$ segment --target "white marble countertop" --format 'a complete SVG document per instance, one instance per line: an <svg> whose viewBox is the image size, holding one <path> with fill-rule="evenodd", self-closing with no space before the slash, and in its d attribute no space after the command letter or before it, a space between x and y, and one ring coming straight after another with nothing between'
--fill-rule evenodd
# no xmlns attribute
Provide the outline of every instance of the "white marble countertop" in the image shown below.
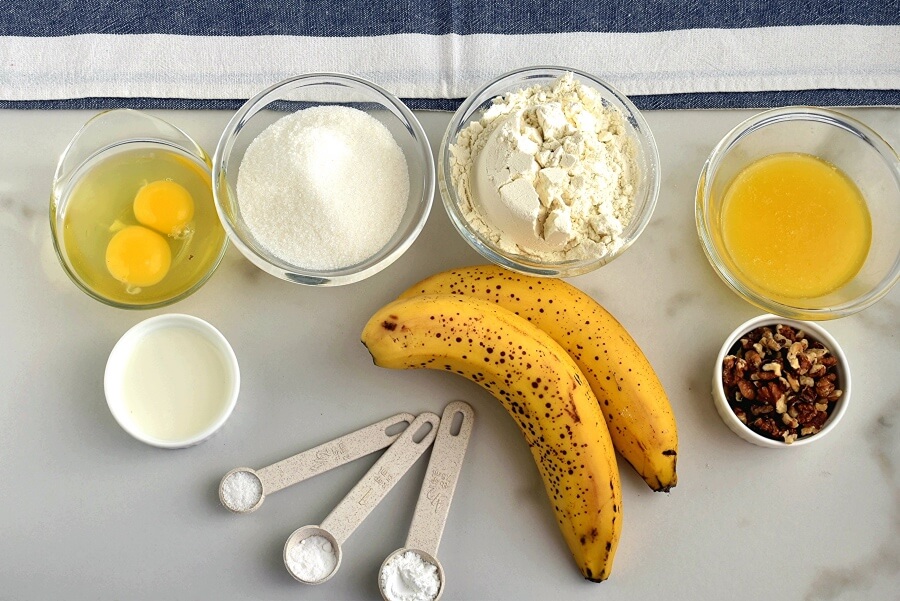
<svg viewBox="0 0 900 601"><path fill-rule="evenodd" d="M4 284L0 302L0 558L0 599L377 599L376 573L384 557L403 543L426 464L422 459L345 544L341 571L324 586L297 584L282 567L281 548L293 528L320 521L374 462L372 455L269 497L258 513L237 517L219 506L215 489L224 472L239 465L262 466L402 410L439 412L448 401L461 398L474 405L478 419L439 553L448 578L444 599L734 599L860 600L897 598L900 576L900 289L861 314L824 324L846 349L854 379L852 404L839 429L815 445L780 452L753 447L730 432L716 414L708 387L715 356L724 337L739 323L761 312L730 292L707 263L695 233L693 203L697 174L714 143L751 111L647 113L660 147L663 178L658 208L641 239L615 263L573 281L616 315L643 347L668 391L680 427L679 484L670 494L654 493L620 460L625 523L611 579L598 585L582 580L557 529L541 480L516 426L497 402L473 383L441 373L391 371L374 367L358 336L370 313L414 282L438 270L482 261L453 230L438 198L423 233L405 256L370 280L342 288L314 289L280 281L255 268L232 248L216 274L197 294L163 311L130 312L95 303L67 280L52 251L47 214L50 184L57 156L91 112L0 112L0 268ZM138 321L161 312L186 312L213 322L233 344L243 373L238 407L222 431L198 447L173 452L143 445L122 432L105 406L102 382L106 358L118 337ZM213 149L230 112L157 112ZM860 109L851 112L900 147L900 110ZM419 114L435 148L449 114Z"/></svg>

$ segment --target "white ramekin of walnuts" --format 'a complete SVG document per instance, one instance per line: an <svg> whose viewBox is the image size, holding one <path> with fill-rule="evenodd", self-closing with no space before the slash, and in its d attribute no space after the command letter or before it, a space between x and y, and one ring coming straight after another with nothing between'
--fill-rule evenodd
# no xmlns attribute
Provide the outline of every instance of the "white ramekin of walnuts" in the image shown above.
<svg viewBox="0 0 900 601"><path fill-rule="evenodd" d="M763 314L746 322L734 330L719 352L713 376L713 395L718 413L729 428L746 441L768 448L781 448L801 446L821 438L835 427L847 409L851 388L850 373L846 357L835 339L818 324Z"/></svg>

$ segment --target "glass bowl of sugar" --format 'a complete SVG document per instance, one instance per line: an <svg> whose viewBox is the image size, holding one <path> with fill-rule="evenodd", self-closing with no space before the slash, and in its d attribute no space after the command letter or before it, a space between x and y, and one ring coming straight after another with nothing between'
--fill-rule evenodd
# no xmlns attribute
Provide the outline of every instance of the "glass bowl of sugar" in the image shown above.
<svg viewBox="0 0 900 601"><path fill-rule="evenodd" d="M246 102L231 119L220 138L213 161L213 189L217 211L230 240L249 261L268 273L291 282L316 286L344 285L365 279L387 267L409 248L423 228L431 207L435 183L433 158L426 135L413 113L397 98L375 84L347 74L316 73L293 77L272 86Z"/></svg>

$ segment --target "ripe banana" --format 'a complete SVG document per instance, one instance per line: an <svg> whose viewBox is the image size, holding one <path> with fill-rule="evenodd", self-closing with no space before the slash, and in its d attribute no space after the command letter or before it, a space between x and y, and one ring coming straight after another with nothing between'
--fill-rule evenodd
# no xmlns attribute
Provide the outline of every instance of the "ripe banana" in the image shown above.
<svg viewBox="0 0 900 601"><path fill-rule="evenodd" d="M653 490L667 492L677 483L676 466L678 439L675 418L663 387L649 362L633 339L614 317L588 295L560 279L540 279L515 273L493 265L455 269L434 275L411 287L399 297L406 298L422 294L457 294L488 300L523 317L547 333L575 359L600 403L615 448L630 463Z"/></svg>
<svg viewBox="0 0 900 601"><path fill-rule="evenodd" d="M481 385L502 403L521 429L544 482L560 528L582 574L589 580L600 582L608 577L620 536L621 520L621 490L615 455L600 408L581 371L567 353L545 333L523 319L491 302L451 295L426 295L393 302L380 310L366 324L361 338L378 366L397 369L424 368L459 374Z"/></svg>

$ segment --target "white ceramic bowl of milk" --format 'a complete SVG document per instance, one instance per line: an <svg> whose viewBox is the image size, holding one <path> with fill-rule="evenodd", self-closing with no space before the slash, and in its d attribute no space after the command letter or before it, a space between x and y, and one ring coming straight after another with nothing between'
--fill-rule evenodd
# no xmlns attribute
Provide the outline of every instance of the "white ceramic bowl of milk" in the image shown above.
<svg viewBox="0 0 900 601"><path fill-rule="evenodd" d="M126 332L112 350L107 363L104 382L105 395L111 412L121 427L135 438L150 445L165 448L180 448L195 445L207 439L223 425L233 410L237 400L240 384L238 363L232 348L223 335L206 321L189 315L165 314L142 321Z"/></svg>

